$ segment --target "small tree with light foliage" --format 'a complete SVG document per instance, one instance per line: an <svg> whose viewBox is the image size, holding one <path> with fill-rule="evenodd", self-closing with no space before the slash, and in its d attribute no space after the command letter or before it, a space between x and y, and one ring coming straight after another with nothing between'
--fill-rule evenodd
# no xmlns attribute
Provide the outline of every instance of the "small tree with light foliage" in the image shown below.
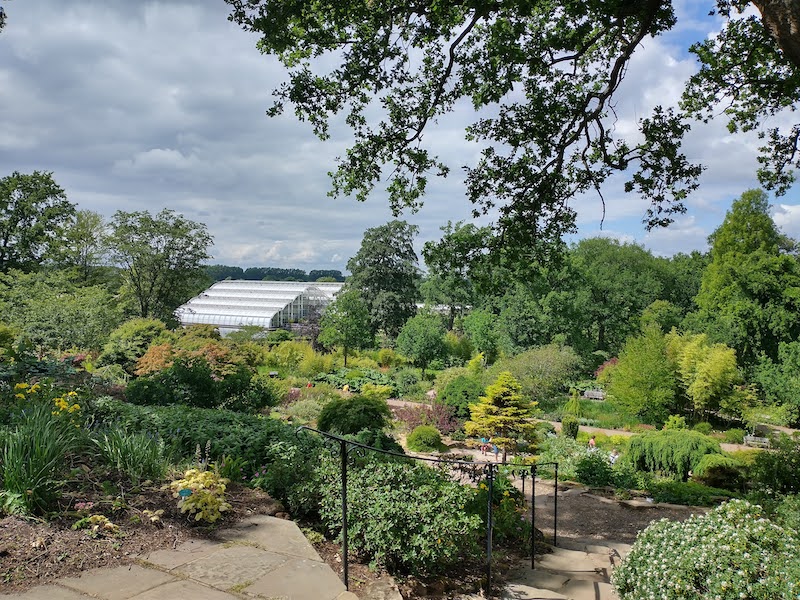
<svg viewBox="0 0 800 600"><path fill-rule="evenodd" d="M470 406L470 419L464 424L467 435L491 438L494 443L503 450L503 461L505 462L508 450L515 450L518 437L532 435L535 429L533 423L528 420L532 417L537 403L526 399L522 394L520 384L509 371L500 372L495 382L487 387L485 393L476 404Z"/></svg>

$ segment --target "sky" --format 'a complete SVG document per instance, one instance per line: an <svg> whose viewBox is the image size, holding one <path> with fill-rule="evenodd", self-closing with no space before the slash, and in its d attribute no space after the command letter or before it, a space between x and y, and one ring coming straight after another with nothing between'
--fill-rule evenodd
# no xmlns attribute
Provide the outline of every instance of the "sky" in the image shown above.
<svg viewBox="0 0 800 600"><path fill-rule="evenodd" d="M258 39L227 20L228 6L221 0L4 0L8 21L0 36L0 177L18 172L50 171L77 207L111 217L116 210L157 212L166 207L205 224L214 239L211 264L345 270L346 261L358 250L364 231L393 219L384 193L379 187L365 204L348 197L330 199L328 174L350 138L344 126L333 126L330 141L319 141L306 123L298 122L290 109L277 119L265 116L274 90L286 76L275 58L261 55L254 45ZM667 229L646 233L641 222L647 203L622 191L622 176L611 179L603 189L607 206L604 220L596 193L574 199L579 231L570 241L601 235L638 243L660 256L707 249L707 236L721 223L732 201L746 190L757 186L756 137L731 136L720 118L707 125L696 124L685 141L686 155L706 165L699 188L687 202L688 212ZM685 80L698 68L685 48L719 29L719 22L707 16L709 1L677 0L679 24L673 33L645 42L634 57L617 98L618 132L635 137L635 123L656 104L676 104ZM441 237L440 227L450 220L489 224L491 216L473 221L459 168L477 153L463 141L463 128L474 116L467 111L450 114L425 136L452 170L448 179L432 181L422 210L402 217L420 228L416 246ZM772 199L775 223L788 235L800 239L800 183L785 196Z"/></svg>

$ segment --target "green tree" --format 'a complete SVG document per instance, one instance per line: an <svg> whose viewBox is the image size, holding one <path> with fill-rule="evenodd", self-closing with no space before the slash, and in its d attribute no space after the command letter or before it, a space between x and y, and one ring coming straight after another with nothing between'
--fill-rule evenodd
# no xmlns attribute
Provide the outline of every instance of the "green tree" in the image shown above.
<svg viewBox="0 0 800 600"><path fill-rule="evenodd" d="M603 350L613 355L619 351L627 337L638 330L638 319L644 309L661 296L663 289L657 262L650 252L635 244L622 244L610 238L593 238L583 240L571 249L569 256L574 275L572 299L581 318L581 323L588 338L592 340L593 350Z"/></svg>
<svg viewBox="0 0 800 600"><path fill-rule="evenodd" d="M650 326L657 326L664 334L679 326L682 319L681 311L679 307L666 300L655 300L644 309L640 317L640 324L643 330Z"/></svg>
<svg viewBox="0 0 800 600"><path fill-rule="evenodd" d="M498 372L503 371L511 372L520 385L521 391L526 399L538 402L551 399L564 390L566 383L576 377L581 360L571 347L550 344L533 348L513 357L500 359L486 374L490 377L495 377Z"/></svg>
<svg viewBox="0 0 800 600"><path fill-rule="evenodd" d="M344 359L344 366L347 367L348 350L370 347L374 342L374 337L370 328L368 307L358 290L354 289L340 291L334 301L327 305L321 318L318 342L326 347L342 346Z"/></svg>
<svg viewBox="0 0 800 600"><path fill-rule="evenodd" d="M452 329L457 311L463 314L464 308L475 305L476 293L471 276L473 268L485 258L484 250L488 245L487 241L490 234L489 228L478 228L472 224L466 224L459 222L454 225L450 221L440 229L444 236L437 242L429 241L424 244L422 254L429 273L421 288L423 296L428 304L441 304L449 307L448 331Z"/></svg>
<svg viewBox="0 0 800 600"><path fill-rule="evenodd" d="M537 403L529 401L521 392L521 386L510 372L506 371L499 374L495 382L486 388L485 395L480 397L478 403L470 406L470 418L464 425L467 435L492 438L493 442L503 449L503 461L505 462L508 450L514 450L519 437L532 434L535 429L534 424L529 421Z"/></svg>
<svg viewBox="0 0 800 600"><path fill-rule="evenodd" d="M423 378L426 369L432 360L443 357L445 349L444 340L445 328L440 317L434 313L422 311L408 320L397 337L397 347L398 351L412 360L415 365L421 367Z"/></svg>
<svg viewBox="0 0 800 600"><path fill-rule="evenodd" d="M329 118L346 121L355 139L332 174L332 193L366 198L384 173L383 165L391 165L387 188L391 209L418 208L431 175L445 176L450 169L421 142L425 132L444 115L463 105L472 105L478 119L466 128L466 139L483 145L476 165L466 165L467 194L478 213L497 210L497 224L509 246L526 249L574 230L575 212L568 201L573 195L598 188L618 170L630 174L623 188L651 201L643 219L649 228L669 224L676 213L685 212L684 200L696 186L702 167L688 163L679 146L692 117L706 120L721 112L729 117L732 131L758 128L761 120L779 110L797 107L800 90L800 22L793 1L710 0L707 7L725 18L721 34L691 48L703 66L688 86L684 101L685 115L659 106L639 122L640 137L634 144L614 130L614 102L631 58L648 40L674 28L678 22L672 3L653 0L596 3L592 1L507 3L444 1L430 5L407 1L380 3L351 0L327 0L312 4L274 0L226 0L232 10L229 18L259 36L258 50L276 56L288 71L288 81L277 88L270 116L280 115L288 103L322 140L330 137ZM791 180L791 169L799 163L797 125L784 133L770 129L762 154L761 180L782 192ZM753 4L762 17L741 14Z"/></svg>
<svg viewBox="0 0 800 600"><path fill-rule="evenodd" d="M123 323L110 333L108 342L104 345L103 350L97 360L99 366L116 364L121 366L128 374L133 375L136 368L136 363L147 351L150 345L166 335L166 328L164 323L154 319L136 318Z"/></svg>
<svg viewBox="0 0 800 600"><path fill-rule="evenodd" d="M111 294L101 286L78 286L63 272L43 272L27 274L17 271L0 275L0 320L7 322L26 340L34 346L40 358L50 353L76 348L84 350L99 350L111 332L121 321L120 311Z"/></svg>
<svg viewBox="0 0 800 600"><path fill-rule="evenodd" d="M607 388L610 399L624 406L628 411L641 417L647 422L656 424L664 422L669 414L679 412L677 407L678 393L678 382L675 366L668 358L666 338L658 327L648 327L641 335L628 339L610 376L610 381Z"/></svg>
<svg viewBox="0 0 800 600"><path fill-rule="evenodd" d="M208 250L213 241L204 224L188 220L171 210L165 209L153 217L148 211L132 212L117 211L112 219L109 245L112 257L124 269L126 285L136 301L139 316L160 318L166 321L174 321L174 309L205 287L206 281L203 272L202 262L210 258Z"/></svg>
<svg viewBox="0 0 800 600"><path fill-rule="evenodd" d="M800 264L795 256L783 252L782 248L793 243L780 234L770 216L766 194L760 190L749 190L733 203L722 224L709 238L711 246L711 262L703 275L701 288L696 300L698 311L693 317L696 328L708 333L712 341L722 342L734 349L741 364L746 367L754 364L761 353L774 361L778 359L778 349L781 342L791 342L800 338Z"/></svg>
<svg viewBox="0 0 800 600"><path fill-rule="evenodd" d="M69 202L63 189L55 183L51 173L35 171L31 174L22 174L16 171L0 180L0 272L6 272L13 268L25 271L37 270L43 262L56 257L64 241L64 233L75 213L75 206Z"/></svg>
<svg viewBox="0 0 800 600"><path fill-rule="evenodd" d="M78 210L75 214L75 220L65 229L65 241L62 251L61 261L64 265L76 268L83 282L89 282L92 270L103 263L107 250L107 227L101 214L87 210Z"/></svg>
<svg viewBox="0 0 800 600"><path fill-rule="evenodd" d="M351 275L347 282L347 288L359 290L369 309L370 324L374 334L381 330L394 339L406 321L416 313L417 283L418 277L417 256L413 247L413 240L419 228L404 221L394 220L384 225L366 230L359 251L346 263Z"/></svg>

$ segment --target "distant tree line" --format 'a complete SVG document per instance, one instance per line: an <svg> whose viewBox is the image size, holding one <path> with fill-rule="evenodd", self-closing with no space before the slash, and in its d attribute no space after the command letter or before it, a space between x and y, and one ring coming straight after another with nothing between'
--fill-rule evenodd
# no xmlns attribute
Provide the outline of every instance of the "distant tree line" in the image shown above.
<svg viewBox="0 0 800 600"><path fill-rule="evenodd" d="M213 282L229 279L264 281L292 281L305 282L328 281L343 282L345 278L340 270L312 270L308 272L300 269L267 267L252 267L245 269L237 266L217 265L205 266L205 273Z"/></svg>

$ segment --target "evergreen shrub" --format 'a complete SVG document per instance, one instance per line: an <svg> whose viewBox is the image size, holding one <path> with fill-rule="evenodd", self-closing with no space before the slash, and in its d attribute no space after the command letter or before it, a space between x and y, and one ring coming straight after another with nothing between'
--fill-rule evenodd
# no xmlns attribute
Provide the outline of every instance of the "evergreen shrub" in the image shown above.
<svg viewBox="0 0 800 600"><path fill-rule="evenodd" d="M733 428L728 430L724 432L724 442L734 444L743 444L746 433L744 429L737 428Z"/></svg>
<svg viewBox="0 0 800 600"><path fill-rule="evenodd" d="M318 428L323 431L341 434L356 434L365 429L380 430L387 426L391 416L391 412L386 401L379 398L369 398L357 395L349 398L340 398L332 400L324 406L317 421Z"/></svg>
<svg viewBox="0 0 800 600"><path fill-rule="evenodd" d="M415 452L434 452L440 450L443 446L440 434L435 427L428 425L420 425L413 430L409 435L407 439L407 444L409 449Z"/></svg>
<svg viewBox="0 0 800 600"><path fill-rule="evenodd" d="M563 416L561 423L562 425L561 431L563 436L569 437L573 439L577 438L579 430L579 422L578 418L572 415L568 414Z"/></svg>
<svg viewBox="0 0 800 600"><path fill-rule="evenodd" d="M606 453L599 450L588 452L583 456L577 459L575 466L576 479L585 485L598 487L614 485L614 474L612 466Z"/></svg>
<svg viewBox="0 0 800 600"><path fill-rule="evenodd" d="M709 435L713 432L713 427L710 423L706 422L698 422L693 426L693 430L705 435Z"/></svg>
<svg viewBox="0 0 800 600"><path fill-rule="evenodd" d="M483 393L483 387L473 378L462 375L451 381L444 389L439 399L445 404L454 408L456 417L464 419L469 418L470 414L470 405L475 404Z"/></svg>
<svg viewBox="0 0 800 600"><path fill-rule="evenodd" d="M741 488L743 476L744 465L735 459L719 454L706 454L702 458L693 472L693 479L705 485L713 487L735 490Z"/></svg>
<svg viewBox="0 0 800 600"><path fill-rule="evenodd" d="M677 429L672 430L652 431L633 436L630 440L628 448L627 459L639 470L661 473L678 477L685 482L690 472L696 469L703 456L707 454L721 454L721 450L718 442L696 431Z"/></svg>

